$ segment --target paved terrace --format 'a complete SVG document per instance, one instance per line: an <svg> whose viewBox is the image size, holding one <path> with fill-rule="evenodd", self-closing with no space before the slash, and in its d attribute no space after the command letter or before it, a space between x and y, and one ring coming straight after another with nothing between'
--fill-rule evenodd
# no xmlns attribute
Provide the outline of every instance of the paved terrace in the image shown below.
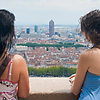
<svg viewBox="0 0 100 100"><path fill-rule="evenodd" d="M38 77L30 77L29 82L30 80L30 93L27 99L20 98L19 100L77 100L77 96L76 98L71 92L71 85L69 81L68 82L68 78L56 77L57 78L53 77L55 78L49 77L44 77L46 78L42 77L44 78Z"/></svg>

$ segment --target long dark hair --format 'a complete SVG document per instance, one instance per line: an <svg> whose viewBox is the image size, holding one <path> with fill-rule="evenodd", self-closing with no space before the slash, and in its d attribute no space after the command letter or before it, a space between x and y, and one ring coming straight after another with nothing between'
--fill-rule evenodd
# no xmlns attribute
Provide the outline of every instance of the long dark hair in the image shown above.
<svg viewBox="0 0 100 100"><path fill-rule="evenodd" d="M15 18L14 14L13 14L8 11L4 9L1 9L0 12L0 57L1 57L3 53L4 55L1 59L1 61L7 52L9 50L10 50L14 43L14 41L16 38L14 30L14 22Z"/></svg>

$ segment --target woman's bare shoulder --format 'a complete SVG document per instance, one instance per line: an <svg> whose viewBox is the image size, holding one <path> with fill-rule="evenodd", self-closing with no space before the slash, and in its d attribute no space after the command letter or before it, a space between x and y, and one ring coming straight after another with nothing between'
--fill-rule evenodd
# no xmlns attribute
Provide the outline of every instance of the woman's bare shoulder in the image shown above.
<svg viewBox="0 0 100 100"><path fill-rule="evenodd" d="M89 50L86 50L80 54L79 60L85 64L86 62L88 64L93 57L93 51L90 50L92 49L87 49Z"/></svg>
<svg viewBox="0 0 100 100"><path fill-rule="evenodd" d="M17 54L13 56L12 61L13 59L13 64L17 66L25 66L26 64L26 62L24 58L20 55Z"/></svg>
<svg viewBox="0 0 100 100"><path fill-rule="evenodd" d="M90 51L88 50L86 50L80 54L80 57L85 57L89 55L90 53Z"/></svg>
<svg viewBox="0 0 100 100"><path fill-rule="evenodd" d="M24 61L24 58L20 55L17 54L13 56L13 60L17 62L21 62Z"/></svg>
<svg viewBox="0 0 100 100"><path fill-rule="evenodd" d="M94 49L89 49L87 50L86 50L82 53L81 54L79 60L83 63L81 64L85 64L85 67L87 65L88 66L89 65L90 67L91 63L92 62L93 62L95 58L98 58L95 56L99 54L96 52L99 52Z"/></svg>
<svg viewBox="0 0 100 100"><path fill-rule="evenodd" d="M96 48L92 48L94 49L89 49L84 51L81 55L84 56L91 57L89 58L94 58L94 56L99 55L100 55L100 49Z"/></svg>
<svg viewBox="0 0 100 100"><path fill-rule="evenodd" d="M94 54L94 50L90 49L86 50L80 54L82 55L80 56L83 56L88 57L93 55Z"/></svg>

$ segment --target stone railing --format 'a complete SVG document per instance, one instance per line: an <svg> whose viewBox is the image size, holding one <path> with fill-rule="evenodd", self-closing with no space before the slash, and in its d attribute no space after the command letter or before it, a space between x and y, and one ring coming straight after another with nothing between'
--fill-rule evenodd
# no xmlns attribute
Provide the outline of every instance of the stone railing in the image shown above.
<svg viewBox="0 0 100 100"><path fill-rule="evenodd" d="M63 77L59 78L60 77L56 78L48 77L44 78L38 77L32 77L28 80L30 80L30 93L28 97L29 98L23 99L25 98L21 98L18 100L77 100L77 97L72 94L71 91L71 85L69 81L68 82L68 78L61 78Z"/></svg>

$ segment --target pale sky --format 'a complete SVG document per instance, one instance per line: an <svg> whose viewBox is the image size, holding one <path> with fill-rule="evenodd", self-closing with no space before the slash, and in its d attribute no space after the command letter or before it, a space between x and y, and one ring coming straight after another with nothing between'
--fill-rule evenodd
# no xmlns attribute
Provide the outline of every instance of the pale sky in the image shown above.
<svg viewBox="0 0 100 100"><path fill-rule="evenodd" d="M14 14L16 18L16 25L35 25L48 24L51 19L54 20L55 24L58 25L77 25L79 22L79 18L84 15L88 12L95 9L100 9L100 0L2 0L0 3L0 7L1 9L4 8L10 11L10 12L14 13Z"/></svg>

